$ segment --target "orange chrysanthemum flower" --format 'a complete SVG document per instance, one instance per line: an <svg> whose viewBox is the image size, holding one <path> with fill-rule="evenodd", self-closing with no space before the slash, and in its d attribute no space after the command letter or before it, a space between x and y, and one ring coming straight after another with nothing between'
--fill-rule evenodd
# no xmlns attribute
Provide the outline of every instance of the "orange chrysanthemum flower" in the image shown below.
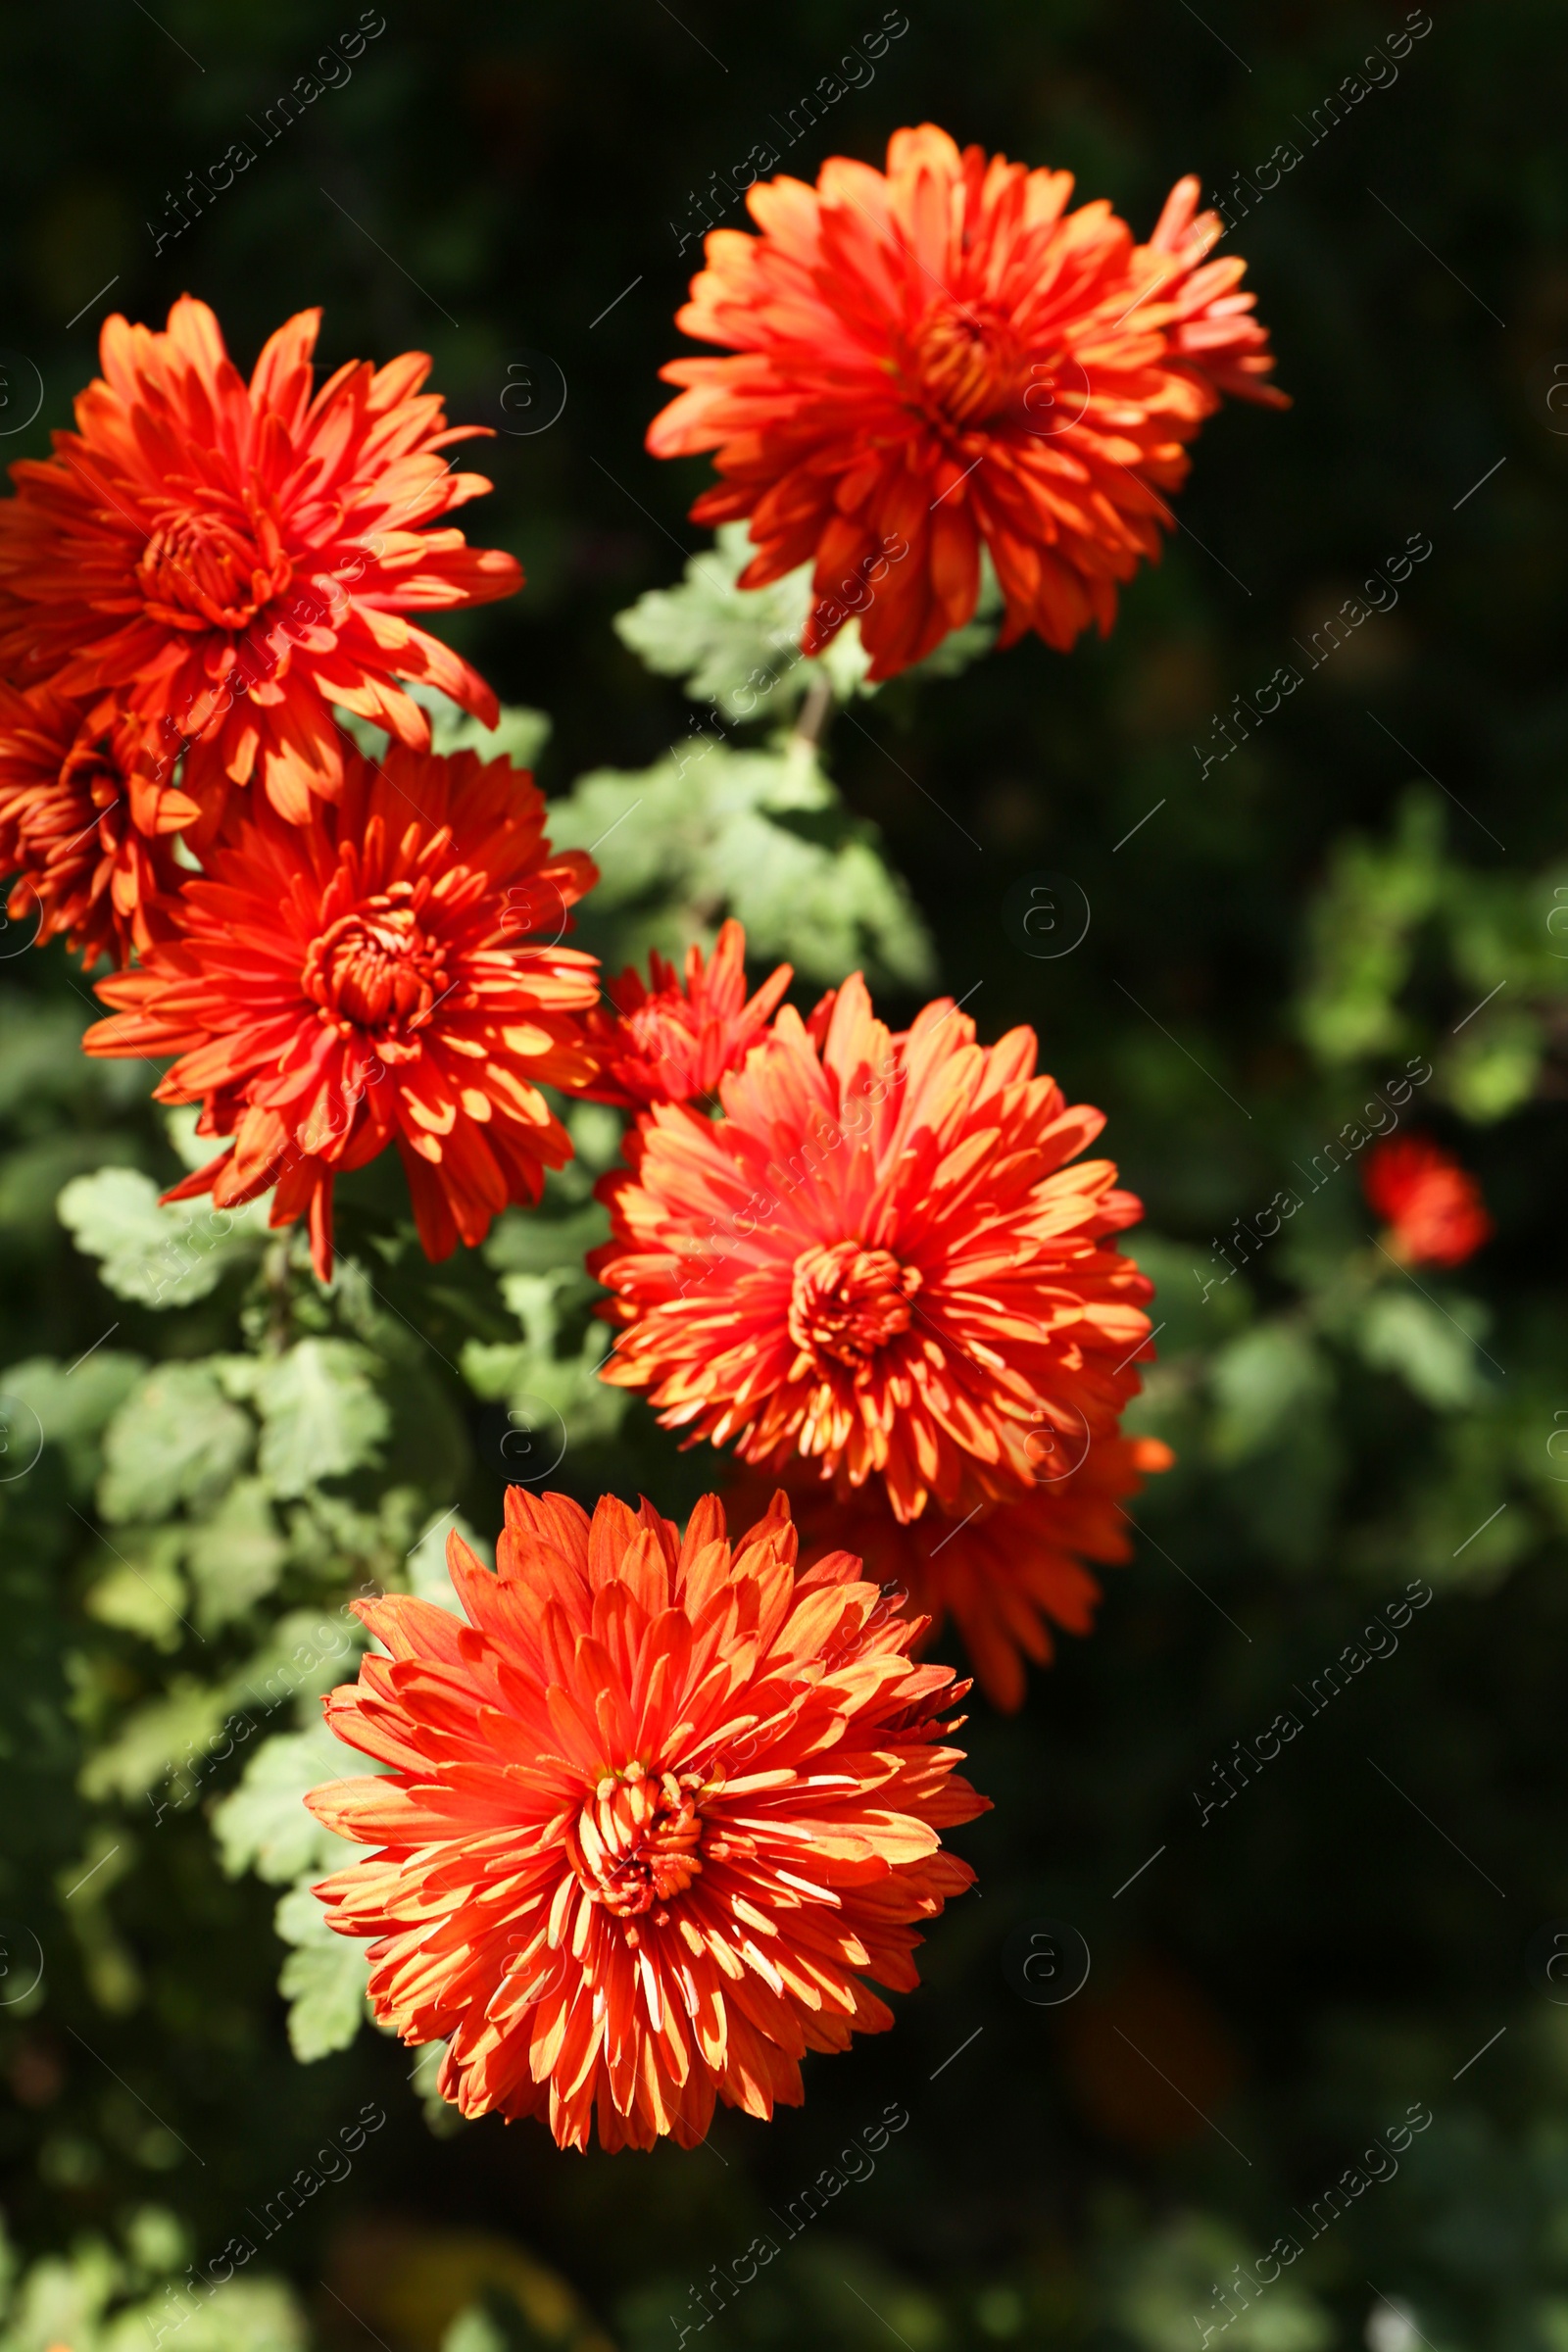
<svg viewBox="0 0 1568 2352"><path fill-rule="evenodd" d="M721 1075L740 1064L760 1036L793 978L792 966L782 963L748 1001L746 996L744 928L732 918L722 925L706 972L701 951L695 944L686 951L684 990L678 970L654 952L650 957L651 989L631 966L605 988L614 1014L597 1008L588 1025L589 1042L600 1054L601 1072L589 1093L598 1100L629 1107L711 1096Z"/></svg>
<svg viewBox="0 0 1568 2352"><path fill-rule="evenodd" d="M306 1800L330 1829L380 1851L318 1887L338 1932L371 1938L369 1994L377 2016L411 2044L450 2037L439 2087L468 2115L546 2116L561 2145L585 2146L595 2106L602 2145L649 2147L666 2133L688 2148L707 2135L717 2099L760 2117L803 2098L799 2060L893 2022L865 1980L902 1991L916 1985L913 1928L973 1883L970 1866L941 1850L940 1831L985 1810L942 1741L965 1686L906 1656L915 1628L891 1614L842 1550L796 1575L797 1540L783 1495L732 1550L716 1497L699 1503L683 1538L645 1501L639 1514L606 1496L590 1518L574 1501L510 1488L495 1576L452 1536L447 1557L467 1625L425 1601L399 1596L354 1605L385 1649L324 1702L337 1736L392 1768L389 1778L334 1782Z"/></svg>
<svg viewBox="0 0 1568 2352"><path fill-rule="evenodd" d="M188 882L171 912L172 938L154 943L142 968L99 983L99 996L122 1010L85 1033L88 1054L178 1057L156 1091L165 1102L203 1102L198 1134L235 1138L229 1150L172 1189L170 1200L211 1192L218 1206L234 1206L275 1186L274 1227L309 1213L314 1260L323 1281L331 1271L333 1181L395 1143L407 1172L418 1235L430 1258L478 1242L507 1203L538 1200L545 1170L570 1158L570 1141L537 1089L542 1082L576 1089L593 1074L578 1016L597 999L595 958L557 944L568 908L598 878L583 853L550 851L542 795L508 760L420 756L394 745L379 767L348 749L340 801L314 804L308 823L293 826L260 796L231 811L202 877Z"/></svg>
<svg viewBox="0 0 1568 2352"><path fill-rule="evenodd" d="M758 587L812 560L815 597L802 650L816 655L856 610L876 680L920 660L975 611L982 545L989 550L1005 602L1004 646L1032 630L1062 651L1093 621L1109 630L1119 583L1160 551L1159 528L1190 463L1183 448L1226 393L1281 404L1263 378L1273 363L1234 260L1202 264L1222 228L1215 214L1193 218L1198 182L1179 182L1148 246L1101 201L1067 213L1073 178L964 150L930 123L893 135L886 173L838 156L823 164L815 190L788 176L753 188L746 202L762 234L713 229L678 325L732 356L678 359L661 372L685 389L651 425L647 446L659 457L713 452L722 482L695 503L695 520L749 517L756 554L740 584Z"/></svg>
<svg viewBox="0 0 1568 2352"><path fill-rule="evenodd" d="M930 1625L916 1645L923 1653L952 1617L985 1695L1000 1709L1013 1712L1025 1699L1025 1661L1048 1664L1054 1655L1052 1626L1079 1636L1089 1633L1102 1588L1083 1562L1123 1563L1132 1553L1122 1499L1137 1492L1145 1475L1168 1468L1175 1457L1157 1438L1115 1436L1096 1440L1079 1460L1075 1448L1061 1448L1062 1470L1020 1500L984 1506L966 1519L933 1508L911 1524L900 1524L881 1490L868 1485L845 1501L792 1476L790 1489L808 1561L818 1546L841 1544L856 1551L892 1604Z"/></svg>
<svg viewBox="0 0 1568 2352"><path fill-rule="evenodd" d="M522 579L511 555L467 547L460 530L428 527L491 486L481 475L450 472L442 452L487 427L447 428L439 400L418 392L431 363L411 353L380 368L347 362L317 392L312 359L321 313L300 313L268 340L247 386L226 355L216 317L204 303L182 297L160 333L112 316L101 332L102 376L75 401L76 432L56 432L54 458L13 466L17 498L0 504L0 664L15 682L91 698L111 691L148 729L164 760L192 746L184 787L201 801L258 773L275 807L303 822L313 793L335 795L343 775L333 703L377 722L414 749L429 746L428 719L398 681L424 680L494 725L496 699L470 666L406 616L509 596Z"/></svg>
<svg viewBox="0 0 1568 2352"><path fill-rule="evenodd" d="M196 805L157 774L155 759L141 730L105 697L92 711L43 686L24 694L0 683L0 875L15 875L7 911L18 923L35 921L34 945L59 935L90 964L105 956L123 966L133 950L149 949L161 902L177 887L179 876L168 839L197 816Z"/></svg>
<svg viewBox="0 0 1568 2352"><path fill-rule="evenodd" d="M1404 1262L1451 1268L1465 1261L1494 1235L1494 1222L1485 1205L1478 1180L1447 1152L1428 1138L1410 1136L1380 1142L1369 1154L1363 1176L1363 1190L1371 1208L1388 1222L1393 1252Z"/></svg>
<svg viewBox="0 0 1568 2352"><path fill-rule="evenodd" d="M878 1478L901 1520L915 1519L932 1500L955 1512L1027 1494L1060 1448L1108 1435L1140 1377L1132 1365L1149 1334L1150 1282L1105 1242L1142 1213L1105 1159L1072 1163L1104 1124L1098 1109L1068 1106L1052 1079L1035 1076L1036 1037L1023 1027L987 1049L950 999L927 1005L906 1036L894 1037L877 1019L859 974L819 1005L808 1029L788 1005L741 1069L720 1080L721 1119L673 1103L645 1111L625 1148L632 1168L602 1179L613 1235L588 1261L614 1296L602 1311L623 1329L601 1373L612 1384L646 1390L665 1424L773 1467L807 1456L845 1490Z"/></svg>

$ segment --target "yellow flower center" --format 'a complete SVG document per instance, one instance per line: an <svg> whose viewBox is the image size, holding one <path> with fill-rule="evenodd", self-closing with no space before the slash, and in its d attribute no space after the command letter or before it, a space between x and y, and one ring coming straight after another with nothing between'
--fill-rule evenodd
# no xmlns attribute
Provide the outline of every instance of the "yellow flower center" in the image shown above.
<svg viewBox="0 0 1568 2352"><path fill-rule="evenodd" d="M591 1898L621 1919L640 1915L683 1892L702 1870L700 1848L704 1827L699 1808L701 1786L694 1776L654 1775L635 1762L602 1779L579 1814L574 1861L578 1877Z"/></svg>
<svg viewBox="0 0 1568 2352"><path fill-rule="evenodd" d="M909 1301L921 1279L917 1269L905 1266L886 1250L864 1248L858 1241L849 1240L827 1247L816 1247L802 1253L795 1262L788 1327L793 1342L821 1370L827 1358L865 1376L877 1351L910 1327L912 1310Z"/></svg>
<svg viewBox="0 0 1568 2352"><path fill-rule="evenodd" d="M1009 321L986 308L962 304L945 296L925 316L909 340L908 359L917 403L954 426L976 426L999 416L1015 401L1022 368L1022 354Z"/></svg>
<svg viewBox="0 0 1568 2352"><path fill-rule="evenodd" d="M152 528L137 565L137 578L150 618L186 632L244 629L262 608L285 592L292 578L293 566L282 549L274 516L253 504L242 519L217 511L176 508L166 512Z"/></svg>
<svg viewBox="0 0 1568 2352"><path fill-rule="evenodd" d="M423 1024L450 985L446 944L424 928L415 903L415 887L403 881L368 899L312 943L302 976L303 990L341 1030L359 1029L396 1038Z"/></svg>

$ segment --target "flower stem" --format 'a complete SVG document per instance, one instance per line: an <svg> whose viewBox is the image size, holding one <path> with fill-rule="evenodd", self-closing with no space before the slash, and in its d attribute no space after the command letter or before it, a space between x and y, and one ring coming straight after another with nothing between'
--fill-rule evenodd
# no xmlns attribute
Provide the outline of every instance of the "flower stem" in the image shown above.
<svg viewBox="0 0 1568 2352"><path fill-rule="evenodd" d="M797 716L791 739L791 748L802 747L815 755L819 751L827 732L834 711L834 694L831 680L825 670L819 670L812 680Z"/></svg>
<svg viewBox="0 0 1568 2352"><path fill-rule="evenodd" d="M268 1316L264 1342L267 1353L281 1353L288 1348L292 1333L292 1293L290 1277L291 1234L285 1230L268 1244L263 1264L263 1279L268 1297Z"/></svg>

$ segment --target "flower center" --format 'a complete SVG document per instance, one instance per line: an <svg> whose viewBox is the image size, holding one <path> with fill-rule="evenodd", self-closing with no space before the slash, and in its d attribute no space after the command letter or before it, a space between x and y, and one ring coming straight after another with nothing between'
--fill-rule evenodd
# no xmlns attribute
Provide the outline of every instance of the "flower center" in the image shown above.
<svg viewBox="0 0 1568 2352"><path fill-rule="evenodd" d="M622 1919L640 1915L683 1892L703 1869L700 1852L704 1824L697 1806L702 1785L695 1775L650 1774L634 1761L617 1773L606 1775L582 1808L577 1825L575 1867L589 1897Z"/></svg>
<svg viewBox="0 0 1568 2352"><path fill-rule="evenodd" d="M1010 323L984 309L959 305L946 297L928 312L910 337L908 348L910 369L919 403L955 426L976 425L1000 416L1013 402L1022 370L1022 354Z"/></svg>
<svg viewBox="0 0 1568 2352"><path fill-rule="evenodd" d="M67 755L61 770L61 782L97 809L105 810L123 798L126 790L125 779L106 747L84 736L78 736Z"/></svg>
<svg viewBox="0 0 1568 2352"><path fill-rule="evenodd" d="M874 1353L911 1326L910 1298L921 1282L917 1269L902 1265L890 1252L848 1241L804 1251L795 1261L788 1327L796 1346L821 1366L826 1357L867 1376Z"/></svg>
<svg viewBox="0 0 1568 2352"><path fill-rule="evenodd" d="M414 886L402 881L364 902L312 943L301 978L304 991L345 1034L356 1028L397 1038L421 1025L451 985L446 943L423 928Z"/></svg>
<svg viewBox="0 0 1568 2352"><path fill-rule="evenodd" d="M136 568L150 618L188 632L216 628L231 632L245 628L261 608L287 589L293 573L271 517L259 510L247 514L243 523L221 514L179 510L167 514L152 531Z"/></svg>

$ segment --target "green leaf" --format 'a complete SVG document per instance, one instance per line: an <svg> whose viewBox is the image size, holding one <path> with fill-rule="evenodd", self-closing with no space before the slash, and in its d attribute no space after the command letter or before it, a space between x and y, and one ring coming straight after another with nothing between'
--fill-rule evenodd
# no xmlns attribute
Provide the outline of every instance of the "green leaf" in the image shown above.
<svg viewBox="0 0 1568 2352"><path fill-rule="evenodd" d="M182 2278L137 2307L119 2314L91 2352L146 2352L161 2340L181 2352L306 2352L308 2337L304 2320L289 2288L281 2280L235 2275L203 2302ZM74 2352L82 2352L83 2338L71 2337Z"/></svg>
<svg viewBox="0 0 1568 2352"><path fill-rule="evenodd" d="M95 2239L79 2243L71 2257L49 2256L31 2266L8 2320L4 2352L45 2352L45 2347L98 2344L98 2319L122 2283L122 2268L108 2247Z"/></svg>
<svg viewBox="0 0 1568 2352"><path fill-rule="evenodd" d="M760 589L742 590L737 577L756 553L744 521L720 525L714 546L688 561L681 585L649 592L613 620L617 635L657 674L678 677L691 700L715 702L728 719L781 724L787 721L814 679L825 671L841 701L858 692L875 692L863 682L869 660L860 644L858 623L851 618L820 661L803 657L798 648L811 599L809 563Z"/></svg>
<svg viewBox="0 0 1568 2352"><path fill-rule="evenodd" d="M160 2206L146 2206L136 2209L126 2220L122 2233L128 2258L146 2278L156 2278L176 2271L190 2259L193 2247L189 2231L174 2214Z"/></svg>
<svg viewBox="0 0 1568 2352"><path fill-rule="evenodd" d="M293 1705L298 1728L317 1728L321 1722L318 1700L341 1682L352 1678L368 1637L346 1600L330 1607L290 1609L277 1619L264 1647L251 1658L230 1687L235 1697L250 1713L266 1718L284 1705ZM408 1546L399 1544L399 1557Z"/></svg>
<svg viewBox="0 0 1568 2352"><path fill-rule="evenodd" d="M543 1274L561 1268L580 1270L584 1253L611 1237L610 1211L596 1200L569 1216L555 1218L535 1212L510 1211L495 1224L483 1249L484 1260L500 1273ZM582 1110L603 1110L605 1106L584 1103ZM615 1119L614 1132L617 1147L621 1123ZM616 1154L612 1145L609 1159Z"/></svg>
<svg viewBox="0 0 1568 2352"><path fill-rule="evenodd" d="M405 691L426 710L430 719L432 751L441 756L471 749L487 760L508 758L518 767L531 770L551 732L552 722L546 713L520 706L502 707L496 728L489 729L439 690L418 682L407 683ZM373 759L383 757L389 741L387 731L340 707L334 713L362 750Z"/></svg>
<svg viewBox="0 0 1568 2352"><path fill-rule="evenodd" d="M310 1790L335 1780L374 1775L383 1769L371 1758L358 1756L318 1722L303 1732L277 1734L265 1740L248 1761L238 1787L214 1809L213 1826L223 1870L231 1878L250 1870L266 1882L276 1884L321 1875L354 1859L362 1849L336 1836L311 1814L302 1800Z"/></svg>
<svg viewBox="0 0 1568 2352"><path fill-rule="evenodd" d="M1445 1094L1463 1117L1478 1124L1492 1124L1522 1106L1534 1093L1550 1043L1540 1020L1531 1014L1499 1012L1486 1016L1485 1025L1468 1032L1446 1059L1442 1081Z"/></svg>
<svg viewBox="0 0 1568 2352"><path fill-rule="evenodd" d="M1212 1360L1211 1377L1216 1405L1212 1436L1214 1456L1222 1463L1237 1463L1280 1438L1292 1416L1323 1396L1330 1382L1326 1360L1307 1333L1292 1323L1277 1321L1260 1325L1230 1344Z"/></svg>
<svg viewBox="0 0 1568 2352"><path fill-rule="evenodd" d="M1155 1285L1158 1302L1153 1317L1165 1325L1157 1345L1160 1362L1168 1362L1188 1350L1207 1352L1232 1336L1249 1315L1248 1293L1242 1281L1218 1281L1213 1250L1207 1244L1177 1244L1141 1225L1122 1239L1121 1248Z"/></svg>
<svg viewBox="0 0 1568 2352"><path fill-rule="evenodd" d="M1321 2305L1285 2276L1251 2301L1240 2294L1237 2309L1216 2295L1216 2282L1255 2252L1228 2224L1206 2214L1187 2214L1137 2243L1111 2295L1114 2316L1140 2352L1191 2352L1202 2329L1195 2328L1194 2313L1226 2329L1237 2352L1321 2352L1336 2339L1336 2328Z"/></svg>
<svg viewBox="0 0 1568 2352"><path fill-rule="evenodd" d="M117 1737L90 1754L80 1776L81 1792L96 1801L113 1795L136 1804L162 1784L176 1784L173 1803L183 1801L178 1790L188 1788L191 1774L200 1772L200 1759L209 1752L210 1740L223 1720L228 1701L225 1690L199 1684L190 1676L179 1676L165 1695L137 1709L122 1726Z"/></svg>
<svg viewBox="0 0 1568 2352"><path fill-rule="evenodd" d="M100 1820L90 1831L83 1848L55 1874L55 1887L76 1945L80 1966L97 2007L123 2016L139 2006L145 1995L145 1977L136 1953L120 1932L111 1896L116 1886L135 1872L137 1840L127 1837L122 1826Z"/></svg>
<svg viewBox="0 0 1568 2352"><path fill-rule="evenodd" d="M103 1430L147 1370L145 1358L101 1347L69 1367L46 1357L30 1358L0 1375L0 1398L17 1400L36 1418L46 1444L58 1446L65 1456L74 1488L79 1492L89 1489L99 1473Z"/></svg>
<svg viewBox="0 0 1568 2352"><path fill-rule="evenodd" d="M597 1295L598 1287L578 1265L553 1268L547 1272L516 1272L504 1274L499 1288L506 1304L523 1326L528 1348L548 1358L553 1356L564 1306Z"/></svg>
<svg viewBox="0 0 1568 2352"><path fill-rule="evenodd" d="M1309 1047L1320 1061L1335 1065L1397 1047L1405 1038L1408 1024L1396 1002L1413 963L1416 934L1442 904L1446 884L1443 810L1434 796L1419 787L1403 799L1396 837L1386 846L1354 838L1336 850L1329 883L1316 902L1311 916L1311 970L1298 1006L1299 1027Z"/></svg>
<svg viewBox="0 0 1568 2352"><path fill-rule="evenodd" d="M154 1307L180 1307L208 1294L231 1266L259 1255L267 1230L267 1202L258 1200L236 1210L220 1210L204 1200L161 1204L153 1179L133 1168L106 1167L69 1182L59 1196L58 1214L82 1251L100 1260L101 1279L116 1296Z"/></svg>
<svg viewBox="0 0 1568 2352"><path fill-rule="evenodd" d="M547 714L531 708L502 705L496 728L490 729L438 689L416 681L406 691L429 712L434 753L443 756L466 750L475 751L488 760L507 757L519 768L531 769L551 733L552 721Z"/></svg>
<svg viewBox="0 0 1568 2352"><path fill-rule="evenodd" d="M502 1439L502 1448L513 1464L513 1475L532 1482L551 1475L568 1449L607 1439L616 1432L630 1401L627 1392L605 1384L597 1373L611 1341L605 1325L590 1325L577 1355L559 1357L528 1341L518 1345L466 1342L460 1360L465 1378L482 1398L507 1401L515 1440ZM532 1298L537 1316L533 1329L554 1329L554 1307L541 1296L549 1277L506 1276L503 1285L514 1303L524 1308L523 1286L542 1286Z"/></svg>
<svg viewBox="0 0 1568 2352"><path fill-rule="evenodd" d="M468 2306L450 2323L441 2339L440 2352L511 2352L507 2334L497 2321L478 2304Z"/></svg>
<svg viewBox="0 0 1568 2352"><path fill-rule="evenodd" d="M210 1631L239 1616L274 1589L289 1552L287 1542L276 1526L266 1480L252 1476L236 1481L214 1513L191 1528L185 1549L186 1563L196 1589L198 1621Z"/></svg>
<svg viewBox="0 0 1568 2352"><path fill-rule="evenodd" d="M433 748L444 757L465 750L476 751L485 760L506 757L517 767L531 771L551 733L552 721L546 713L522 706L502 706L496 728L487 730L480 720L450 706L454 716L432 722Z"/></svg>
<svg viewBox="0 0 1568 2352"><path fill-rule="evenodd" d="M579 1311L603 1296L600 1285L587 1272L579 1251L565 1261L549 1265L546 1270L504 1272L498 1288L507 1306L523 1326L529 1346L548 1356L554 1353L559 1333ZM587 1247L608 1238L608 1232L589 1228L593 1236Z"/></svg>
<svg viewBox="0 0 1568 2352"><path fill-rule="evenodd" d="M332 1338L309 1338L256 1370L253 1391L264 1424L259 1460L260 1471L278 1496L302 1495L323 1480L348 1473L375 1459L389 1424L388 1407L369 1378L376 1358L356 1343Z"/></svg>
<svg viewBox="0 0 1568 2352"><path fill-rule="evenodd" d="M213 1369L201 1362L175 1362L157 1367L129 1396L109 1426L104 1446L105 1467L99 1487L99 1509L110 1522L165 1519L180 1502L211 1503L226 1488L249 1454L254 1434L250 1418L225 1398Z"/></svg>
<svg viewBox="0 0 1568 2352"><path fill-rule="evenodd" d="M585 908L584 939L601 941L608 956L643 959L651 947L678 956L691 938L693 906L711 927L730 914L744 922L754 958L787 957L807 979L836 983L857 967L872 982L924 986L935 971L932 945L908 893L884 862L875 829L848 811L831 781L808 752L736 752L706 734L641 773L596 770L551 808L551 833L558 846L592 849L603 881Z"/></svg>
<svg viewBox="0 0 1568 2352"><path fill-rule="evenodd" d="M289 2004L288 2031L294 2056L304 2064L351 2045L367 2016L366 1991L368 1974L368 1951L363 1940L339 1935L328 1926L324 1910L306 1884L299 1885L280 1900L273 1920L280 1936L295 1946L283 1963L278 1989Z"/></svg>
<svg viewBox="0 0 1568 2352"><path fill-rule="evenodd" d="M1487 1320L1476 1302L1455 1298L1450 1316L1412 1291L1385 1291L1374 1295L1365 1307L1356 1336L1362 1357L1375 1368L1396 1372L1419 1397L1439 1411L1456 1411L1476 1403L1486 1387L1477 1353L1476 1338Z"/></svg>
<svg viewBox="0 0 1568 2352"><path fill-rule="evenodd" d="M179 1648L188 1630L184 1611L189 1602L179 1565L184 1543L184 1529L175 1526L123 1532L123 1554L117 1545L115 1562L86 1594L85 1607L97 1621L133 1633L166 1652Z"/></svg>

